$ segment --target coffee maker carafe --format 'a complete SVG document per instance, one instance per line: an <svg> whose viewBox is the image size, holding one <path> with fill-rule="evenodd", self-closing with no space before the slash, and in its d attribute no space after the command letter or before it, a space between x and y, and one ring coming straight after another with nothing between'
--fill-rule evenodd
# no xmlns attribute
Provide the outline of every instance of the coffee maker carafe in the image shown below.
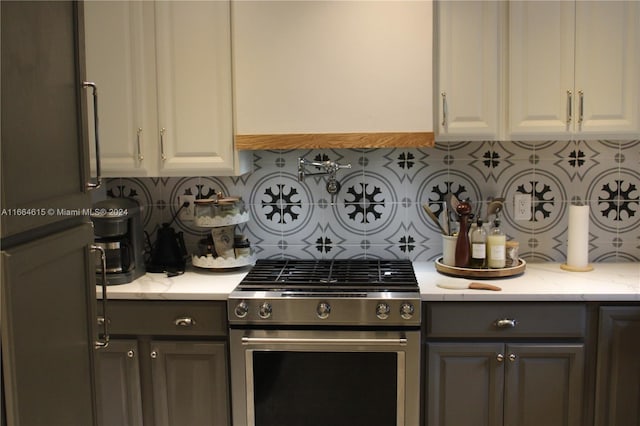
<svg viewBox="0 0 640 426"><path fill-rule="evenodd" d="M145 273L143 229L141 222L140 207L135 200L127 198L110 198L93 205L91 216L94 226L95 244L103 248L106 255L106 276L108 285L129 283ZM97 262L96 269L98 284L101 284L102 274L102 267L101 262Z"/></svg>

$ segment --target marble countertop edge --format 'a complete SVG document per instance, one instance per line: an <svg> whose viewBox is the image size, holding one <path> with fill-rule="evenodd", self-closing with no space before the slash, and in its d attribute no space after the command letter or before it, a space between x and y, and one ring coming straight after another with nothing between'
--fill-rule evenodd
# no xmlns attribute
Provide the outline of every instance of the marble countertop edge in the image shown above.
<svg viewBox="0 0 640 426"><path fill-rule="evenodd" d="M611 302L640 302L640 263L604 263L594 264L594 270L590 272L570 272L561 269L559 263L530 263L522 276L481 281L500 286L503 291L443 289L437 286L438 283L469 283L478 279L456 278L443 275L436 271L433 262L414 262L414 269L419 283L422 301L588 301ZM228 296L249 271L248 267L229 271L213 271L189 268L183 275L172 277L157 273L148 273L131 283L108 286L107 292L109 300L226 300ZM97 286L98 299L102 297L101 287Z"/></svg>

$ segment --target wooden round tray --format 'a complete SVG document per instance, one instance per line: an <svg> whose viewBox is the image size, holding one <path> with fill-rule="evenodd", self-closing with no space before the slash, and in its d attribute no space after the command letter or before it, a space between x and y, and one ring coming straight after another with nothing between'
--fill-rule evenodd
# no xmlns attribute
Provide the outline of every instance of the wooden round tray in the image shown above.
<svg viewBox="0 0 640 426"><path fill-rule="evenodd" d="M483 269L449 266L442 263L442 258L440 258L435 261L436 270L443 274L457 277L479 279L483 279L504 278L516 276L524 273L526 267L526 263L523 259L519 259L519 264L516 266L504 268L496 269L483 268Z"/></svg>

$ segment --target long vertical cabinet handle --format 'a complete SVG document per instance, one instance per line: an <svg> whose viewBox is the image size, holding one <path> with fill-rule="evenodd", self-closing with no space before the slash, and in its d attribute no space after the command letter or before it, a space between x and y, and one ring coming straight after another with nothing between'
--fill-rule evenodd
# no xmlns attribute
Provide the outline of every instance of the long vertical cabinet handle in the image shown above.
<svg viewBox="0 0 640 426"><path fill-rule="evenodd" d="M581 89L578 93L579 95L579 116L578 123L581 124L583 123L584 113L584 93Z"/></svg>
<svg viewBox="0 0 640 426"><path fill-rule="evenodd" d="M101 171L100 151L99 136L98 102L97 87L95 83L87 81L82 82L83 89L89 87L92 89L93 102L94 124L95 147L96 157L96 172L95 183L91 182L87 182L86 186L88 190L96 189L100 187L102 182Z"/></svg>
<svg viewBox="0 0 640 426"><path fill-rule="evenodd" d="M107 303L107 287L106 264L106 253L103 247L96 245L91 245L91 251L100 251L101 263L101 275L102 281L101 285L102 289L102 294L103 322L102 320L103 335L102 339L97 339L95 342L95 348L98 349L107 347L110 339L108 328Z"/></svg>
<svg viewBox="0 0 640 426"><path fill-rule="evenodd" d="M441 92L442 102L442 108L443 114L442 123L441 123L443 127L446 127L447 123L447 103L446 92L442 91L444 92Z"/></svg>
<svg viewBox="0 0 640 426"><path fill-rule="evenodd" d="M144 159L141 148L141 140L142 128L138 128L136 133L137 149L137 158L139 162L142 162Z"/></svg>
<svg viewBox="0 0 640 426"><path fill-rule="evenodd" d="M566 124L570 124L572 120L572 92L571 90L567 90L567 113Z"/></svg>
<svg viewBox="0 0 640 426"><path fill-rule="evenodd" d="M162 128L160 132L160 142L161 154L161 158L164 162L165 161L167 157L166 156L164 148L164 136L166 132L166 128Z"/></svg>

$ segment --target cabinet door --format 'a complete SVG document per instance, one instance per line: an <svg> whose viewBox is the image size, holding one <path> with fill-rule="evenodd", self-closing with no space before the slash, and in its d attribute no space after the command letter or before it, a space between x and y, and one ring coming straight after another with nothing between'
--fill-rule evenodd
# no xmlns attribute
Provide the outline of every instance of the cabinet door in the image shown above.
<svg viewBox="0 0 640 426"><path fill-rule="evenodd" d="M85 224L2 252L1 320L3 397L6 403L7 424L14 426L46 425L87 426L95 424L94 410L95 404L93 367L95 310L95 263L88 247L93 242L93 227L89 224Z"/></svg>
<svg viewBox="0 0 640 426"><path fill-rule="evenodd" d="M178 2L155 2L155 23L157 50L158 118L161 148L160 175L189 175L234 174L237 160L233 140L230 18L230 1L182 1ZM239 173L247 171L245 163Z"/></svg>
<svg viewBox="0 0 640 426"><path fill-rule="evenodd" d="M598 341L598 352L596 390L596 426L636 426L640 421L640 361L640 306L624 307L601 307L600 312L600 325Z"/></svg>
<svg viewBox="0 0 640 426"><path fill-rule="evenodd" d="M58 212L91 207L91 201L86 186L89 179L85 96L82 84L84 77L84 51L82 47L82 5L69 1L41 2L1 1L1 134L2 144L1 167L1 206L10 213L1 215L1 238L68 219L68 215ZM55 174L53 170L65 171Z"/></svg>
<svg viewBox="0 0 640 426"><path fill-rule="evenodd" d="M500 12L504 3L493 1L442 1L437 3L438 47L438 91L439 101L436 105L436 116L439 140L465 139L492 140L498 137L498 122L501 93L500 51L503 26Z"/></svg>
<svg viewBox="0 0 640 426"><path fill-rule="evenodd" d="M140 357L137 340L111 340L108 346L97 351L96 362L97 371L98 421L98 426L143 426L140 379L139 358Z"/></svg>
<svg viewBox="0 0 640 426"><path fill-rule="evenodd" d="M506 346L505 361L507 365L505 381L505 425L514 426L583 426L582 418L584 395L584 344L510 344Z"/></svg>
<svg viewBox="0 0 640 426"><path fill-rule="evenodd" d="M509 104L508 113L511 138L539 138L548 135L571 135L575 113L572 109L575 96L574 89L574 28L575 6L573 1L514 1L509 3Z"/></svg>
<svg viewBox="0 0 640 426"><path fill-rule="evenodd" d="M87 1L85 5L85 40L87 63L87 76L96 83L99 90L100 156L103 175L108 177L139 176L153 175L152 169L157 166L157 143L155 89L155 54L152 4L138 1L126 2L102 1ZM96 151L92 148L92 159Z"/></svg>
<svg viewBox="0 0 640 426"><path fill-rule="evenodd" d="M361 2L293 1L239 1L233 3L234 66L237 135L310 134L365 132L433 132L432 86L432 5L430 1Z"/></svg>
<svg viewBox="0 0 640 426"><path fill-rule="evenodd" d="M499 360L498 355L504 353L504 345L499 343L428 343L427 426L502 426L504 362Z"/></svg>
<svg viewBox="0 0 640 426"><path fill-rule="evenodd" d="M213 342L178 342L152 341L151 348L155 422L156 426L188 425L211 426L229 425L229 406L226 344Z"/></svg>
<svg viewBox="0 0 640 426"><path fill-rule="evenodd" d="M576 101L576 129L582 136L601 137L640 138L640 39L640 4L636 1L578 1L576 5L576 76L575 89L578 97Z"/></svg>

